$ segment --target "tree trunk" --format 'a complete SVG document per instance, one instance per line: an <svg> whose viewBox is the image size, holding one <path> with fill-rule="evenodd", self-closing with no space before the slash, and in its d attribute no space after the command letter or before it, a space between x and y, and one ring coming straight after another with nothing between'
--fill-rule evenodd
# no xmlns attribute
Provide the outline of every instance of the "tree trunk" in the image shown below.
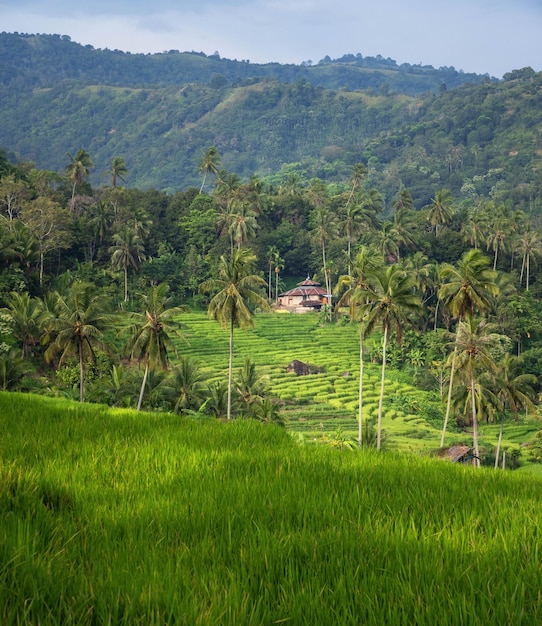
<svg viewBox="0 0 542 626"><path fill-rule="evenodd" d="M358 439L360 450L362 447L362 418L363 396L363 327L360 323L360 341L359 352L360 372L359 376L358 399Z"/></svg>
<svg viewBox="0 0 542 626"><path fill-rule="evenodd" d="M471 396L472 415L473 431L473 435L474 463L474 467L480 467L479 449L478 442L478 428L477 419L476 404L475 393L474 374L471 372L470 378Z"/></svg>
<svg viewBox="0 0 542 626"><path fill-rule="evenodd" d="M84 401L84 378L85 370L84 366L83 349L82 342L83 341L79 340L79 356L80 378L80 383L79 387L80 395L80 402L83 403Z"/></svg>
<svg viewBox="0 0 542 626"><path fill-rule="evenodd" d="M228 382L227 409L227 419L230 420L231 418L231 403L232 381L233 357L233 347L234 325L234 316L232 312L231 324L230 327L229 350L229 359Z"/></svg>
<svg viewBox="0 0 542 626"><path fill-rule="evenodd" d="M145 369L144 375L141 387L138 401L137 410L140 411L142 405L144 394L146 384L148 375L149 367L148 363L147 362Z"/></svg>
<svg viewBox="0 0 542 626"><path fill-rule="evenodd" d="M128 303L128 271L127 266L125 266L124 271L124 301Z"/></svg>
<svg viewBox="0 0 542 626"><path fill-rule="evenodd" d="M499 435L496 451L495 464L494 469L498 469L499 460L500 454L500 450L502 441L504 424L505 415L504 410L504 406L502 415L501 420Z"/></svg>
<svg viewBox="0 0 542 626"><path fill-rule="evenodd" d="M383 400L385 381L386 357L387 339L388 333L388 329L387 324L384 329L383 351L382 364L381 381L379 402L378 411L377 438L377 450L380 450L381 446L381 430L383 407Z"/></svg>
<svg viewBox="0 0 542 626"><path fill-rule="evenodd" d="M457 334L456 336L456 342L453 353L452 360L448 393L447 398L447 403L445 417L441 436L440 447L443 448L444 446L444 441L448 422L451 408L451 397L452 393L454 376L455 372L455 365L457 350Z"/></svg>

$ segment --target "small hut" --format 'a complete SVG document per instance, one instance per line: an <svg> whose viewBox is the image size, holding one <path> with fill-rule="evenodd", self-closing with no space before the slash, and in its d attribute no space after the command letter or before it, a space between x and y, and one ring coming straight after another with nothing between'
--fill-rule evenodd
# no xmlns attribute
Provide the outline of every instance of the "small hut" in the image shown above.
<svg viewBox="0 0 542 626"><path fill-rule="evenodd" d="M312 281L308 276L307 279L297 284L295 288L278 295L278 306L299 312L303 312L313 310L319 310L323 304L327 304L329 297L325 289L318 282Z"/></svg>

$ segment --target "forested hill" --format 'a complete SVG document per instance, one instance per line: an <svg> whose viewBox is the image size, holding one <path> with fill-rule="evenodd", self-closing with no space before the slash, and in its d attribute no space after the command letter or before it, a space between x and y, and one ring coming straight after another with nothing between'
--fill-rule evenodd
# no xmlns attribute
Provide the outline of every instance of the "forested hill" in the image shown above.
<svg viewBox="0 0 542 626"><path fill-rule="evenodd" d="M0 84L22 87L50 87L62 80L75 80L84 85L98 84L131 87L162 87L170 85L181 85L194 82L219 86L226 84L235 85L254 78L272 78L282 82L294 83L304 79L314 85L330 89L346 88L353 89L384 89L412 95L438 91L442 85L452 88L464 83L479 83L490 77L459 71L452 67L435 68L429 65L398 64L393 59L380 57L364 57L360 54L349 54L334 60L327 57L313 64L310 60L300 65L275 63L259 64L223 58L217 53L210 56L200 52L181 52L173 50L157 54L131 54L119 50L97 49L72 42L69 36L2 33L0 37Z"/></svg>
<svg viewBox="0 0 542 626"><path fill-rule="evenodd" d="M443 70L432 70L442 88L419 95L405 94L379 79L379 88L353 89L337 78L340 69L362 72L369 59L323 63L316 66L260 66L196 54L132 55L83 47L61 36L21 36L0 34L0 117L0 145L17 159L31 161L38 167L63 173L72 154L84 147L94 161L93 184L103 183L113 157L122 156L128 168L127 187L154 188L171 192L201 184L198 165L204 150L214 145L219 151L224 169L246 180L253 175L278 184L294 173L304 180L319 178L327 182L348 180L354 164L361 161L368 166L368 183L379 189L388 205L401 186L408 187L418 208L430 202L437 188L449 188L458 201L488 194L532 212L540 212L537 204L542 195L542 75L527 68L508 73L500 82L477 76L482 82L452 87ZM381 65L378 71L405 77L410 74L390 61L377 60ZM343 86L334 90L316 84L318 77L327 73ZM276 77L263 77L263 68L283 73ZM248 76L253 70L262 77Z"/></svg>

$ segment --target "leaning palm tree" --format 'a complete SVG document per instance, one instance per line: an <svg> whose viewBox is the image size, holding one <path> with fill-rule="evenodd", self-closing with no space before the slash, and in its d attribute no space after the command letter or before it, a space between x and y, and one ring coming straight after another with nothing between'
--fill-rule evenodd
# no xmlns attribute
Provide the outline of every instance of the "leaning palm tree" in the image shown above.
<svg viewBox="0 0 542 626"><path fill-rule="evenodd" d="M413 276L398 265L394 264L374 271L368 277L369 286L367 304L363 305L361 313L365 315L365 335L369 334L380 324L382 328L383 335L381 382L378 410L377 437L377 449L380 449L386 362L386 352L390 331L395 328L397 340L401 342L404 325L413 325L412 316L421 310L421 303L415 292L415 281Z"/></svg>
<svg viewBox="0 0 542 626"><path fill-rule="evenodd" d="M496 273L489 268L489 259L476 249L472 249L466 252L455 267L449 264L442 265L440 276L443 283L439 291L439 299L444 302L450 313L454 317L460 322L468 317L473 318L476 312L483 313L491 308L493 302L492 297L497 295ZM440 447L444 447L444 440L450 413L452 393L456 363L457 345L451 358L449 386L446 411L441 438Z"/></svg>
<svg viewBox="0 0 542 626"><path fill-rule="evenodd" d="M45 361L50 362L56 354L61 353L58 363L59 368L69 356L75 356L79 363L79 374L80 401L84 402L84 390L85 366L88 361L96 362L96 348L106 349L102 340L104 331L112 325L114 319L108 312L107 302L102 294L97 291L93 285L80 281L75 281L69 289L66 295L55 294L55 304L56 314L49 319L46 332L41 341L50 344L45 352Z"/></svg>
<svg viewBox="0 0 542 626"><path fill-rule="evenodd" d="M364 325L364 306L367 302L369 286L368 275L381 266L380 254L370 250L366 247L362 247L356 257L355 262L348 275L340 277L334 291L338 295L342 290L346 289L338 301L336 310L338 314L342 306L349 306L350 321L359 323L359 357L360 369L358 391L358 443L360 448L362 447L363 431L362 420L363 398L363 347Z"/></svg>
<svg viewBox="0 0 542 626"><path fill-rule="evenodd" d="M149 370L158 368L167 369L169 362L169 350L177 353L173 339L184 339L179 330L180 323L176 319L187 308L180 306L174 307L170 306L172 297L168 297L169 286L164 282L150 289L143 299L144 313L132 314L133 324L131 330L131 336L126 345L131 358L135 358L145 363L145 370L140 390L137 409L141 410Z"/></svg>
<svg viewBox="0 0 542 626"><path fill-rule="evenodd" d="M202 193L205 185L207 176L211 173L216 176L219 173L221 165L221 158L217 148L211 145L204 153L198 165L198 172L203 173L203 178L199 193Z"/></svg>
<svg viewBox="0 0 542 626"><path fill-rule="evenodd" d="M214 293L209 303L208 312L209 317L215 319L223 327L229 329L229 355L227 405L227 418L231 420L233 354L234 328L245 328L253 325L253 313L249 306L251 304L266 310L270 308L266 298L260 294L259 289L266 286L265 280L254 273L257 258L251 250L242 248L234 251L231 258L221 256L218 269L219 278L212 278L204 282L200 287L201 293Z"/></svg>

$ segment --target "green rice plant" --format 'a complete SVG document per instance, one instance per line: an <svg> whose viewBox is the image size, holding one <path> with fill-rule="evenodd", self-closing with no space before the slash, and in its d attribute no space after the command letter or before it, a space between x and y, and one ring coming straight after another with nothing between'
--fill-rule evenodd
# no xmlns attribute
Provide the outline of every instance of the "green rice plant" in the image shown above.
<svg viewBox="0 0 542 626"><path fill-rule="evenodd" d="M91 406L19 394L0 394L0 581L0 623L57 625L128 624L385 624L534 624L542 622L540 598L540 479L526 474L476 470L414 455L360 453L316 445L301 446L283 429L243 420L230 423ZM347 421L330 418L313 437L334 437Z"/></svg>

